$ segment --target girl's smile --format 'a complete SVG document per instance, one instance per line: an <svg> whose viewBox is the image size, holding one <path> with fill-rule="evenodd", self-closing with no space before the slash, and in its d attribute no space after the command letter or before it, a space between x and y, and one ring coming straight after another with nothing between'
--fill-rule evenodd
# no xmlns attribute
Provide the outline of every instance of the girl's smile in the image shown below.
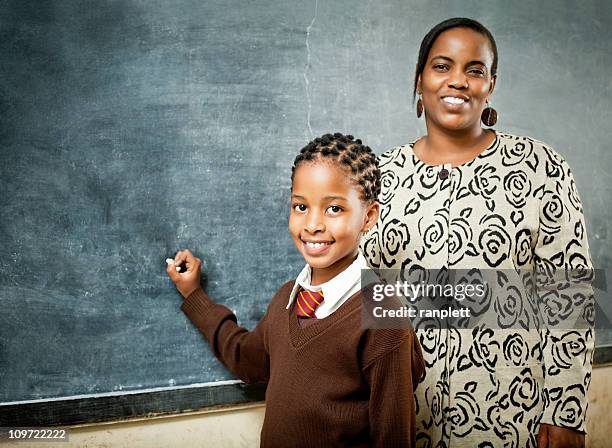
<svg viewBox="0 0 612 448"><path fill-rule="evenodd" d="M332 241L324 241L314 240L310 241L302 240L303 246L304 244L304 249L308 254L312 256L316 256L324 254L328 251L330 247L334 242Z"/></svg>

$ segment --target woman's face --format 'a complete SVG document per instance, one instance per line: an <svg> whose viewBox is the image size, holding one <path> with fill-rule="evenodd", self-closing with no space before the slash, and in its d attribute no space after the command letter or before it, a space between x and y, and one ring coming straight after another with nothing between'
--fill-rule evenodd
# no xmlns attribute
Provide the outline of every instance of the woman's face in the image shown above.
<svg viewBox="0 0 612 448"><path fill-rule="evenodd" d="M430 50L424 69L418 80L417 91L422 93L422 98L428 129L433 126L445 131L458 131L480 127L481 114L486 105L486 101L493 91L496 79L490 72L494 56L488 39L483 35L469 28L453 28L443 32L438 36Z"/></svg>

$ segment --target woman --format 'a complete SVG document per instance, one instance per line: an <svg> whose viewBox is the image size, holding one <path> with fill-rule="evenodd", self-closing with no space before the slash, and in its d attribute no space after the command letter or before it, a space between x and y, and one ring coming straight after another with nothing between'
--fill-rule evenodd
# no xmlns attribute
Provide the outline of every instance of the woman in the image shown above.
<svg viewBox="0 0 612 448"><path fill-rule="evenodd" d="M472 19L454 18L436 25L422 40L416 68L414 94L418 95L417 116L424 114L428 134L412 143L392 149L381 156L382 184L381 219L365 239L363 250L372 267L418 272L437 269L448 272L473 268L532 272L591 268L582 209L570 169L562 157L548 146L530 138L510 135L481 127L495 125L497 114L489 103L496 84L497 50L493 37L485 27ZM584 446L586 391L590 380L593 340L591 329L536 329L526 307L517 310L511 325L492 329L482 325L465 329L422 329L418 331L427 365L426 380L417 387L417 446L510 446L521 447ZM489 311L500 317L508 309L491 305ZM569 306L570 312L578 312L578 307ZM558 290L551 293L559 301Z"/></svg>

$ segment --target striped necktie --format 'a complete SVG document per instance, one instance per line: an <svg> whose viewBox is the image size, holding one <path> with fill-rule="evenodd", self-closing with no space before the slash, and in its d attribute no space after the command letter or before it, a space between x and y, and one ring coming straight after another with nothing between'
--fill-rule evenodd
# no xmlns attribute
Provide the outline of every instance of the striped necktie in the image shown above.
<svg viewBox="0 0 612 448"><path fill-rule="evenodd" d="M321 304L324 298L322 292L308 291L301 288L297 296L296 305L296 313L299 318L316 318L315 313L316 308Z"/></svg>

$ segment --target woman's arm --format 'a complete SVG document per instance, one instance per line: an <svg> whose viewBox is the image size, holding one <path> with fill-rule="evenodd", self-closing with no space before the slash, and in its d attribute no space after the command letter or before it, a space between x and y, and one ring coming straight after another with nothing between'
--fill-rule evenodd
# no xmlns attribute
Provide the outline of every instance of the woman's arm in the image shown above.
<svg viewBox="0 0 612 448"><path fill-rule="evenodd" d="M544 320L541 335L545 374L544 393L544 411L541 423L572 429L576 431L585 431L585 413L587 406L587 390L590 380L594 342L592 323L593 291L590 283L593 273L581 201L578 195L574 179L566 162L553 151L549 151L546 161L547 179L541 194L539 234L534 253L539 297ZM542 425L541 434L547 427Z"/></svg>

